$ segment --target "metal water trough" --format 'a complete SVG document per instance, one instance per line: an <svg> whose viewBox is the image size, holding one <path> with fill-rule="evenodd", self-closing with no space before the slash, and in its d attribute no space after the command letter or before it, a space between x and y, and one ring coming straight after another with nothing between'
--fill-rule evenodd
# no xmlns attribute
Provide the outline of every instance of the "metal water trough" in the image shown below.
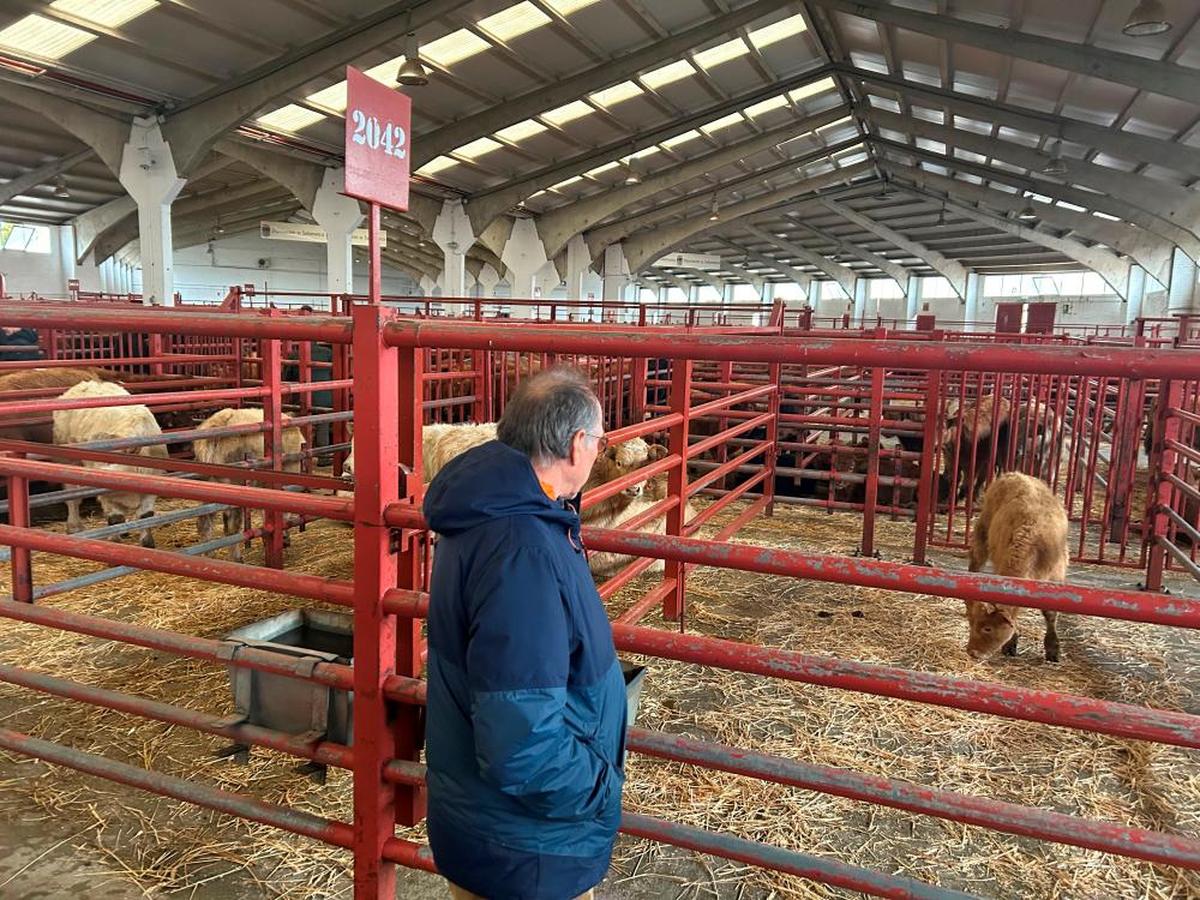
<svg viewBox="0 0 1200 900"><path fill-rule="evenodd" d="M352 693L301 679L232 666L229 675L237 712L248 723L296 735L306 741L324 740L350 745L353 738ZM321 610L293 610L237 629L226 636L229 641L320 662L352 665L353 647L353 615Z"/></svg>

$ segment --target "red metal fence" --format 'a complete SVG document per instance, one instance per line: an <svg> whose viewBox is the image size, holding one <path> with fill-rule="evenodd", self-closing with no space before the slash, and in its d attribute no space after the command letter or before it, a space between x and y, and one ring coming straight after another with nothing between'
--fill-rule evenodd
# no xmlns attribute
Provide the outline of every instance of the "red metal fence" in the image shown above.
<svg viewBox="0 0 1200 900"><path fill-rule="evenodd" d="M296 754L354 771L354 822L337 822L116 762L0 728L0 747L346 847L354 853L357 898L393 897L395 863L433 869L428 848L395 837L394 825L415 823L423 813L418 710L423 701L421 620L429 602L421 590L429 548L421 516L421 427L429 410L425 384L470 382L471 395L433 397L477 404L476 392L506 367L474 366L486 354L601 361L597 381L631 385L630 421L609 437L664 434L669 455L628 478L668 474L667 496L646 517L666 516L662 535L591 529L585 533L591 548L639 559L602 586L606 597L654 558L668 561L663 575L613 627L617 646L626 651L775 678L1200 749L1200 716L945 676L653 629L636 624L655 605L671 620L685 620L688 566L702 565L1200 629L1200 601L1154 593L1061 585L725 542L740 522L710 541L694 535L711 510L689 515L687 499L703 490L723 491L724 505L744 501L738 520L771 509L777 450L811 453L818 433L851 432L868 437L849 456L866 459L864 512L873 516L885 461L920 462L917 522L935 522L934 441L949 403L1007 397L1021 408L1011 419L1029 434L1052 413L1067 422L1104 422L1080 438L1075 462L1099 451L1098 435L1120 429L1136 405L1136 384L1159 383L1165 477L1158 485L1152 558L1180 536L1168 510L1172 492L1185 494L1196 455L1191 442L1200 359L1194 354L1121 348L923 342L852 338L797 340L768 334L704 333L691 329L620 331L407 319L380 307L355 306L352 318L122 310L121 314L5 306L4 321L44 329L75 327L258 342L263 383L199 394L205 399L262 401L266 410L268 470L247 471L172 460L152 461L164 475L138 476L44 460L121 460L109 450L0 443L0 473L9 483L10 525L0 526L0 543L12 547L13 597L0 601L0 616L169 652L217 664L285 674L354 692L354 747L296 737L13 667L0 667L0 681ZM38 588L29 554L36 550L293 595L354 608L354 665L308 664L279 654L171 632L30 604ZM353 582L50 533L28 527L27 484L35 478L264 509L269 562L280 563L283 532L305 516L354 522L355 569ZM930 787L633 729L630 750L1027 836L1200 870L1200 840L953 793ZM328 490L338 481L282 472L281 432L284 342L353 347L355 379L372 387L355 397L357 476L353 500L284 489ZM626 812L623 831L885 897L965 896L903 877ZM920 452L880 448L888 433L923 438ZM616 361L662 360L643 381ZM432 382L425 375L431 358L438 366L471 365ZM63 401L30 400L21 411L45 413ZM261 486L190 480L177 475L214 476ZM1003 448L1014 465L1023 444L1012 440ZM960 411L958 430L977 427ZM170 396L138 396L153 406Z"/></svg>

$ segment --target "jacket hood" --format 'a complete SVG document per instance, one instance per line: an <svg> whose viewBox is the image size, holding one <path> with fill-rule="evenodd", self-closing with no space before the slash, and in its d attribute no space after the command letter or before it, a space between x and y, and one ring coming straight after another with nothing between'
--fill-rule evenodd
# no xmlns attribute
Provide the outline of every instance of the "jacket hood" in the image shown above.
<svg viewBox="0 0 1200 900"><path fill-rule="evenodd" d="M578 540L579 518L575 512L550 499L542 488L527 456L498 441L494 440L471 449L455 458L441 470L428 487L423 504L424 515L430 528L440 534L453 535L493 520L515 516L532 515L561 525Z"/></svg>

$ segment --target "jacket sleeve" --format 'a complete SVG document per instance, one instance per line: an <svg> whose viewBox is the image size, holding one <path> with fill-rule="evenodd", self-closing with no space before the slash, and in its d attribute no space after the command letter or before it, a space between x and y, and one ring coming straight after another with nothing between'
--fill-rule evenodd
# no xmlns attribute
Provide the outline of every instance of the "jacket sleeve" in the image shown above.
<svg viewBox="0 0 1200 900"><path fill-rule="evenodd" d="M543 817L564 820L592 819L608 807L613 792L619 792L623 774L592 745L568 726L564 716L571 651L571 630L559 583L549 559L536 549L522 548L503 552L488 565L471 592L476 598L466 650L477 765L483 779Z"/></svg>

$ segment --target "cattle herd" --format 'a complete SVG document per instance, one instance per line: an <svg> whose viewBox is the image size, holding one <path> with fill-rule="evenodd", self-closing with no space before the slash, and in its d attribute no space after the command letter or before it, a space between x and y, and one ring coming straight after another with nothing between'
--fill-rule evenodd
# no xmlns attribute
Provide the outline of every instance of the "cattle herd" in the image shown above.
<svg viewBox="0 0 1200 900"><path fill-rule="evenodd" d="M1019 417L1014 400L987 393L976 400L949 406L937 434L937 498L944 505L978 497L987 482L970 544L969 569L977 572L990 562L997 575L1055 581L1065 580L1067 561L1067 513L1044 481L1061 449L1061 427L1049 409L1037 417ZM31 420L0 426L0 438L69 444L126 440L128 463L84 462L80 465L139 473L160 471L139 466L139 459L168 456L167 444L151 441L163 432L148 406L129 404L66 409L54 412L50 422ZM653 507L667 497L667 474L654 474L590 503L588 495L669 455L665 444L637 438L608 447L597 459L585 490L580 516L586 527L619 528L636 519L640 531L662 534L666 531L666 513L646 519ZM87 367L31 369L0 375L0 396L60 396L65 400L128 397L126 384L149 378ZM779 493L803 480L823 452L832 476L821 486L843 503L861 502L868 449L860 438L810 452L803 464L796 457L780 459ZM911 425L880 450L880 505L901 506L911 503L920 474L912 458L922 450L921 429ZM1018 607L968 602L969 654L977 659L1016 651ZM425 425L422 460L425 481L432 479L450 460L474 446L495 439L496 423ZM216 465L252 465L264 457L264 434L248 432L193 440L194 459ZM101 509L109 525L154 516L155 496L111 491L100 496ZM199 431L262 424L262 409L230 408L215 411L196 427ZM287 425L282 433L285 471L298 472L305 440L299 427ZM633 559L619 554L591 552L588 564L601 582L617 573ZM1045 659L1058 660L1059 651L1054 614L1046 612ZM243 532L242 510L223 513L225 535ZM68 532L81 531L80 500L68 500ZM215 515L197 517L200 540L211 540ZM343 478L354 479L353 443L343 468ZM1013 459L1027 474L997 474ZM915 403L906 411L916 423L923 412ZM150 528L142 530L142 545L154 546ZM241 561L242 544L231 549L233 559ZM689 500L684 521L695 513ZM703 420L695 431L704 434ZM650 571L663 569L661 560Z"/></svg>

